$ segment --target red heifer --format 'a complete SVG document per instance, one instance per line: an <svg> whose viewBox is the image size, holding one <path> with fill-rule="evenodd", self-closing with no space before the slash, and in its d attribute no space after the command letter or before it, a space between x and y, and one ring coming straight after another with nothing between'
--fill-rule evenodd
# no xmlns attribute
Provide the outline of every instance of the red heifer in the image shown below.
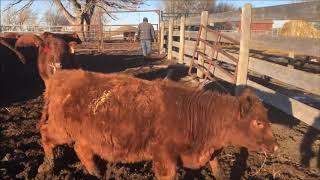
<svg viewBox="0 0 320 180"><path fill-rule="evenodd" d="M58 69L62 68L64 69L77 68L77 66L75 62L74 63L74 59L71 55L69 48L69 46L61 39L53 37L48 37L46 38L45 38L42 44L39 49L38 64L39 73L42 79L46 82L46 80L55 73Z"/></svg>
<svg viewBox="0 0 320 180"><path fill-rule="evenodd" d="M100 155L103 159L114 162L130 163L148 160L152 160L154 173L158 179L174 179L176 174L176 165L180 158L184 167L193 168L199 168L208 163L214 151L223 147L231 145L247 147L252 150L273 152L276 147L265 109L261 102L250 92L245 92L239 97L193 89L167 80L148 81L139 79L123 74L104 74L75 70L62 70L53 75L48 81L45 93L45 107L39 124L42 145L45 152L45 162L39 168L39 173L46 173L53 164L53 150L57 145L66 144L73 146L80 160L88 172L93 175L100 176L93 159L93 154Z"/></svg>
<svg viewBox="0 0 320 180"><path fill-rule="evenodd" d="M18 39L21 35L21 34L13 32L4 32L6 33L2 33L1 32L0 37L9 38L13 38Z"/></svg>
<svg viewBox="0 0 320 180"><path fill-rule="evenodd" d="M41 45L42 41L42 39L38 36L34 34L28 33L26 33L19 37L15 44L15 48L25 56L27 61L27 69L31 71L32 74L36 74L37 72L37 62L39 46Z"/></svg>
<svg viewBox="0 0 320 180"><path fill-rule="evenodd" d="M42 39L44 39L48 37L55 37L63 39L69 46L70 48L71 53L73 54L76 51L74 51L77 45L77 44L81 44L82 42L77 33L75 33L75 32L71 34L61 33L56 33L44 32L41 36Z"/></svg>
<svg viewBox="0 0 320 180"><path fill-rule="evenodd" d="M28 33L21 35L17 40L16 45L14 46L19 47L25 47L32 46L39 47L42 41L42 39L38 36L34 34L30 33Z"/></svg>
<svg viewBox="0 0 320 180"><path fill-rule="evenodd" d="M17 33L11 32L7 32L9 33L1 33L0 36L1 37L7 41L11 46L15 46L15 44L17 40L17 39L22 35Z"/></svg>
<svg viewBox="0 0 320 180"><path fill-rule="evenodd" d="M5 39L1 38L0 39L0 45L1 43L0 53L3 59L9 58L7 56L9 51L10 51L16 54L16 55L20 61L24 64L26 63L26 60L24 56L18 51L8 43Z"/></svg>

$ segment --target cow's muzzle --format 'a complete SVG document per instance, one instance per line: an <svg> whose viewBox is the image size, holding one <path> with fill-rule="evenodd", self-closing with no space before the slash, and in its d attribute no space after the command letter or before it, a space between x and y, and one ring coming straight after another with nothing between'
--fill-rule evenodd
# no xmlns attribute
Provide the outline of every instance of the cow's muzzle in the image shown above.
<svg viewBox="0 0 320 180"><path fill-rule="evenodd" d="M260 151L264 151L269 153L273 153L277 151L278 151L279 147L278 143L272 143L274 144L270 144L268 145L264 144L260 147Z"/></svg>

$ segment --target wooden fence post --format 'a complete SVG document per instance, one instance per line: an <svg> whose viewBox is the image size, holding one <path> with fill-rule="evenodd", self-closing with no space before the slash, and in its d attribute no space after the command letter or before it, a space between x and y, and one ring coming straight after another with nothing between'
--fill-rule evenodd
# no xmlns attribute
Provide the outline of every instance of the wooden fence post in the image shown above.
<svg viewBox="0 0 320 180"><path fill-rule="evenodd" d="M236 78L236 86L235 95L239 95L244 87L247 83L248 66L249 60L249 43L251 32L251 13L252 5L250 4L245 4L242 9L241 20L241 28L240 47L239 62L238 62Z"/></svg>
<svg viewBox="0 0 320 180"><path fill-rule="evenodd" d="M294 51L289 51L288 56L290 58L294 59L295 58L295 54ZM294 69L294 67L291 63L290 65L290 60L288 63L288 67ZM291 36L294 36L294 32L292 31L290 32Z"/></svg>
<svg viewBox="0 0 320 180"><path fill-rule="evenodd" d="M178 62L179 64L183 64L184 62L184 53L185 37L185 16L182 16L180 20L180 37L179 52L179 58Z"/></svg>
<svg viewBox="0 0 320 180"><path fill-rule="evenodd" d="M203 11L201 14L201 21L200 25L205 26L203 27L207 27L208 21L208 11ZM206 29L203 29L202 27L202 31L200 35L200 38L206 40L207 33ZM199 46L199 51L204 53L205 51L205 43L204 43L200 41ZM204 67L204 58L201 56L199 56L198 60L198 64L199 64ZM199 78L203 78L203 72L199 70L197 70L197 75Z"/></svg>
<svg viewBox="0 0 320 180"><path fill-rule="evenodd" d="M288 55L288 57L294 59L295 58L295 54L294 51L290 51ZM294 66L292 64L291 65L289 61L288 63L288 67L292 69L294 69Z"/></svg>
<svg viewBox="0 0 320 180"><path fill-rule="evenodd" d="M172 60L172 53L173 37L173 20L171 17L169 20L169 25L168 40L168 60Z"/></svg>
<svg viewBox="0 0 320 180"><path fill-rule="evenodd" d="M164 38L164 34L165 30L164 32L165 26L165 25L163 21L161 21L160 26L160 49L159 50L160 54L163 53Z"/></svg>
<svg viewBox="0 0 320 180"><path fill-rule="evenodd" d="M98 28L99 36L98 51L101 52L103 51L103 23L102 19L103 15L103 12L101 8L98 8ZM95 26L95 34L97 38L97 33L96 35L97 30L97 26Z"/></svg>

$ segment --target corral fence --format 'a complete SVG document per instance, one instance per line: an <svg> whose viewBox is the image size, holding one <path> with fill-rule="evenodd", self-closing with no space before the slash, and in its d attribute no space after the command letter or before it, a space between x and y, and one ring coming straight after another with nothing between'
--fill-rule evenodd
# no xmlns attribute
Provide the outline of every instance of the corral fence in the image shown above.
<svg viewBox="0 0 320 180"><path fill-rule="evenodd" d="M83 42L78 48L82 50L99 50L103 51L103 50L112 48L112 50L117 50L130 49L139 47L139 43L133 40L136 32L137 24L119 24L115 25L109 24L111 25L103 25L102 27L98 25L92 25L88 26L88 30L84 32L84 36L80 26L36 26L26 25L20 26L16 25L12 26L7 25L1 26L2 32L33 33L39 35L44 32L61 33L71 33L75 32L79 34ZM158 33L159 25L157 24L152 24L157 34Z"/></svg>
<svg viewBox="0 0 320 180"><path fill-rule="evenodd" d="M106 50L130 50L140 48L140 45L138 41L134 41L137 28L139 24L107 24L109 25L102 24L97 25L92 25L86 26L85 32L81 31L81 25L57 26L50 26L42 25L44 26L22 25L23 26L17 25L1 25L1 32L13 32L22 33L31 32L39 35L44 32L61 33L71 33L75 32L79 34L83 42L82 44L78 46L78 49L85 50L97 50L101 51ZM158 37L159 39L159 34L160 10L142 10L138 11L107 11L108 14L120 13L124 13L155 12L159 17L159 22L152 24L155 30L156 34L156 43L153 43L153 46L158 49L159 48ZM103 16L103 14L100 15Z"/></svg>
<svg viewBox="0 0 320 180"><path fill-rule="evenodd" d="M178 19L170 18L160 23L160 52L166 51L169 60L177 59L178 63L195 67L197 77L202 79L205 75L234 84L236 88L235 94L239 94L240 90L245 86L249 86L253 88L257 95L266 103L271 105L317 129L320 130L320 110L286 94L273 86L254 80L253 76L257 75L270 78L287 91L291 89L298 90L316 97L320 96L320 75L296 69L270 61L264 60L256 53L262 50L274 49L288 52L289 55L296 54L315 57L320 57L320 39L289 37L281 36L271 31L253 31L250 25L256 21L272 20L293 20L320 21L320 1L314 1L312 2L307 2L258 8L252 8L251 4L246 4L241 11L227 12L215 14L210 14L206 11L202 12L201 16L185 17ZM225 31L215 29L215 25L229 22L241 22L238 29Z"/></svg>

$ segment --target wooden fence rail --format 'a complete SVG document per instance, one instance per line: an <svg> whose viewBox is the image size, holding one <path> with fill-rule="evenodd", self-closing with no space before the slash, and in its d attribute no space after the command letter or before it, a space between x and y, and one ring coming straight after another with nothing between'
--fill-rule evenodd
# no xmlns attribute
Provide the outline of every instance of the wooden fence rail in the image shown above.
<svg viewBox="0 0 320 180"><path fill-rule="evenodd" d="M268 7L254 8L252 10L252 21L267 20L298 20L315 21L319 21L320 17L319 9L320 9L320 1L312 1L310 2L297 3L282 5L272 6ZM225 12L214 14L210 14L208 18L208 23L223 22L235 22L240 21L241 15L241 11L231 11L229 12ZM200 16L194 16L186 19L186 25L199 25L200 21Z"/></svg>
<svg viewBox="0 0 320 180"><path fill-rule="evenodd" d="M242 83L237 82L238 87L242 85L253 87L259 97L265 102L274 106L300 120L320 130L320 110L307 105L301 102L255 82L246 78L249 72L267 76L286 84L316 95L320 97L320 75L290 68L260 59L253 55L249 55L249 49L256 49L260 50L275 49L286 51L293 51L302 55L307 55L320 57L320 40L304 38L285 37L269 34L265 34L250 32L250 21L261 20L278 20L297 19L319 21L320 17L319 11L320 5L318 1L300 3L251 9L249 5L245 5L241 12L239 11L215 14L211 14L201 18L200 16L186 18L176 25L181 27L179 32L172 27L169 33L172 40L172 45L175 49L171 50L172 58L178 58L180 63L184 63L188 65L194 60L192 58L195 48L198 31L187 31L180 26L199 25L201 21L202 25L209 23L214 22L239 21L242 18L242 32L214 32L206 33L199 39L203 44L217 41L217 36L221 36L220 42L230 43L235 45L239 50L225 52L222 48L218 52L216 60L228 63L236 67L233 73L237 75L237 79ZM208 62L204 60L203 67L208 69L214 76L230 83L234 83L234 79L230 76L227 76L223 69L215 68L210 68ZM199 57L203 57L210 56L212 48L206 48ZM180 37L178 41L172 37ZM242 66L237 64L238 60ZM179 53L175 50L179 49ZM242 76L242 80L238 79Z"/></svg>
<svg viewBox="0 0 320 180"><path fill-rule="evenodd" d="M284 51L291 52L295 52L295 54L300 54L320 57L320 40L318 39L286 37L281 36L272 34L267 34L253 33L249 45L251 49L278 49ZM295 20L320 21L320 1L314 1L310 2L307 2L282 5L268 7L256 8L252 8L252 21L265 20ZM208 17L208 24L218 22L239 22L241 17L241 11L236 11L232 12L226 12L215 14L210 14ZM185 25L188 26L192 25L199 26L201 19L199 15L194 17L190 17L185 20ZM223 34L239 41L241 33L239 32L224 32ZM196 32L186 32L185 37L196 38ZM211 35L207 40L215 39L215 35ZM179 36L179 31L174 33L174 35ZM179 24L179 21L176 22Z"/></svg>
<svg viewBox="0 0 320 180"><path fill-rule="evenodd" d="M272 35L257 33L251 33L251 38L249 44L250 49L262 50L271 49L276 49L289 52L293 51L297 54L307 55L312 56L320 57L320 39L303 38L287 37L276 35ZM230 38L238 41L239 43L241 34L240 32L219 32L223 35ZM185 31L185 39L196 39L197 33L196 31ZM213 41L216 39L217 35L215 34L208 34L206 40ZM178 31L173 31L173 36L178 37L180 32ZM222 39L221 42L234 43L227 39Z"/></svg>

